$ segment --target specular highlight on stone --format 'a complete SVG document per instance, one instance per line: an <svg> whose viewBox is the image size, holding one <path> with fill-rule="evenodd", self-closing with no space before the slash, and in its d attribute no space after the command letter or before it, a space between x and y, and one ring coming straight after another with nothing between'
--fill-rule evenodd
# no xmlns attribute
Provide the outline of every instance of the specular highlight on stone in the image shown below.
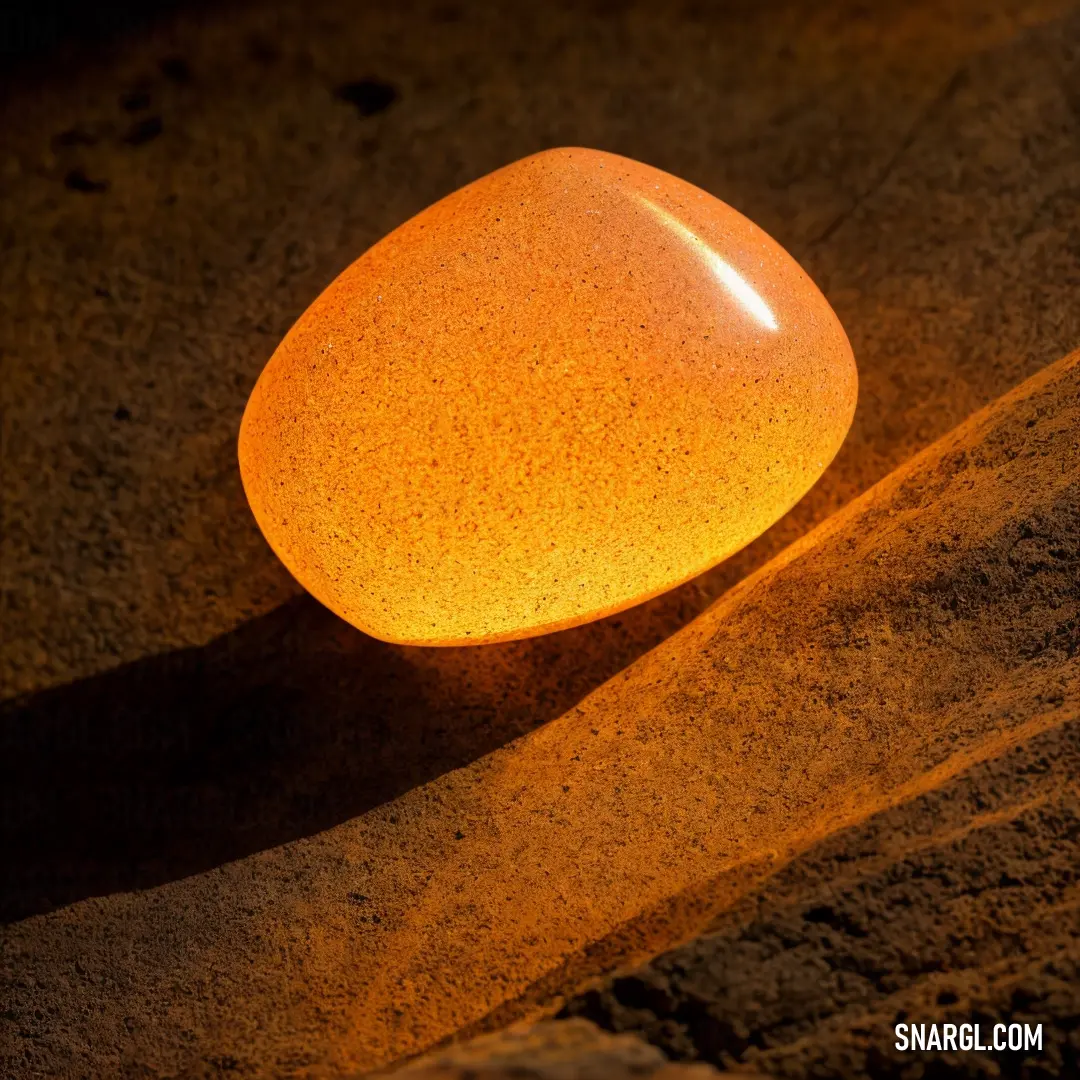
<svg viewBox="0 0 1080 1080"><path fill-rule="evenodd" d="M631 606L699 574L751 541L799 500L835 455L852 420L857 390L856 368L845 333L819 290L789 255L760 229L715 197L662 171L612 154L572 148L548 151L509 165L453 193L396 229L345 270L298 320L262 372L245 411L238 449L245 490L263 534L293 575L326 606L375 637L403 643L449 645L522 638L588 621Z"/></svg>

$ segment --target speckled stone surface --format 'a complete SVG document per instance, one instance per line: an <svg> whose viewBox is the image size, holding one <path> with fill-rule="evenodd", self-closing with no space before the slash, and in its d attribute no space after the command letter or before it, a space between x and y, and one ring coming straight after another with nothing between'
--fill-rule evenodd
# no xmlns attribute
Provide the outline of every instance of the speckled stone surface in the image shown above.
<svg viewBox="0 0 1080 1080"><path fill-rule="evenodd" d="M972 412L1080 343L1076 235L1080 173L1075 20L1036 26L1065 12L1065 3L686 6L526 6L516 21L488 7L341 8L312 2L301 8L229 8L128 40L97 62L63 57L9 92L2 116L3 547L3 694L31 694L4 707L1 787L5 806L4 943L3 1064L16 1075L308 1072L323 1048L347 1044L346 1012L365 989L354 961L379 912L367 910L346 822L367 814L393 873L408 866L393 809L370 812L558 716L695 615L746 573ZM306 306L360 250L439 197L507 161L548 146L590 144L656 164L739 207L802 261L842 319L860 362L860 402L849 439L819 485L771 531L706 576L617 617L546 637L476 650L383 647L303 597L256 531L235 469L235 439L246 396L275 344ZM1046 845L1076 845L1066 815L1053 812L1022 858L1033 868L1008 895L1023 926L1047 916L1067 929L1036 872ZM990 786L1056 802L1045 773L1062 746L1031 741L1035 758L1004 756ZM793 878L791 904L875 863L859 831L841 834L808 885ZM901 835L879 857L886 883L903 847L944 819L932 798L891 821ZM862 939L866 971L901 972L904 932L896 923L882 938ZM940 896L923 872L903 895L920 919L936 920ZM797 1038L826 1054L830 1033L807 1012ZM1056 975L1037 967L1022 974L1026 993L1056 994ZM938 878L973 871L943 839ZM993 856L1001 832L973 833L974 862ZM450 837L470 830L457 799L444 805ZM762 973L760 994L772 994L793 969ZM821 965L841 962L844 940L824 948ZM858 1039L858 1016L837 1018Z"/></svg>
<svg viewBox="0 0 1080 1080"><path fill-rule="evenodd" d="M695 577L755 538L798 502L835 456L854 415L858 378L847 337L818 289L787 253L746 218L702 190L639 162L583 148L561 148L514 162L441 200L377 243L324 291L286 336L254 388L240 428L239 459L245 491L268 543L312 594L353 625L383 640L420 645L464 645L516 639L573 626L622 610Z"/></svg>

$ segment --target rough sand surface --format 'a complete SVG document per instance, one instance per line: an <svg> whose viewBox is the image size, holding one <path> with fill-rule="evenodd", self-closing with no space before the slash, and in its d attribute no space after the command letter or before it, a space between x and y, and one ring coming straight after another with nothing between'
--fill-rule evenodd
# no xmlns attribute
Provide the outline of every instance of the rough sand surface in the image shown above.
<svg viewBox="0 0 1080 1080"><path fill-rule="evenodd" d="M909 1076L922 1065L942 1078L1014 1076L1027 1057L1027 1075L1071 1077L1080 1071L1080 899L1076 841L1080 832L1080 724L1072 720L964 773L933 790L830 838L794 861L769 881L767 889L746 898L703 935L639 968L614 974L566 1004L567 1014L587 1016L615 1031L638 1033L676 1060L703 1061L788 1077ZM893 1025L903 1023L980 1023L985 1035L996 1022L1044 1025L1043 1053L897 1053Z"/></svg>
<svg viewBox="0 0 1080 1080"><path fill-rule="evenodd" d="M480 1037L421 1059L394 1074L412 1080L605 1080L639 1077L654 1080L710 1080L719 1074L709 1066L699 1063L690 1065L671 1063L660 1050L633 1036L609 1034L586 1020L575 1018L557 1022L547 1021Z"/></svg>
<svg viewBox="0 0 1080 1080"><path fill-rule="evenodd" d="M717 882L741 852L777 855L921 787L947 781L962 749L989 756L1070 714L1076 625L1054 530L1071 529L1065 472L1046 477L1025 520L1016 508L967 505L961 475L941 472L956 499L923 515L937 545L914 557L903 506L887 542L915 567L907 572L846 517L866 561L823 568L816 599L782 569L750 638L732 643L739 680L719 661L689 699L725 737L693 740L681 705L683 751L658 763L676 771L701 754L727 756L714 784L701 776L631 841L624 817L606 842L585 835L648 797L647 786L552 777L553 755L622 682L578 702L782 548L968 415L1078 344L1076 19L1026 30L1066 4L865 6L756 4L733 14L599 6L506 23L484 9L371 9L345 20L309 3L301 15L248 7L175 23L117 46L115 57L26 76L4 105L3 212L3 682L3 742L5 851L4 932L3 1066L17 1075L152 1074L352 1067L422 1047L435 1038L571 990L577 978L672 944L769 874L755 862ZM820 485L768 535L704 579L613 620L509 647L432 653L379 646L332 619L296 589L261 542L240 495L233 448L243 400L278 337L326 282L372 240L456 185L543 145L597 144L681 174L748 213L805 263L841 315L860 363L861 399L851 439ZM438 871L425 903L441 915L451 880L506 916L449 908L468 933L394 904ZM559 828L554 862L509 883L531 902L514 906L489 887L509 867L503 844L534 852ZM335 88L368 75L394 83L399 97L377 113L334 97ZM618 735L611 706L593 726L611 741L611 768L649 746ZM424 929L476 958L500 955L507 965L478 972L426 943ZM679 910L639 916L680 880L704 884ZM509 800L529 760L539 772L530 814ZM415 961L418 981L445 972L432 998L392 979ZM1049 435L1038 415L1001 445L1030 446ZM624 915L637 920L593 954L580 948ZM610 889L590 871L597 855L631 886ZM695 790L729 808L713 818L688 805ZM495 941L536 918L517 955ZM833 747L864 758L834 782ZM760 739L760 731L791 724L791 749ZM1035 926L1050 901L1035 887L1024 894ZM753 757L731 739L757 717ZM119 100L145 87L151 104L134 114ZM566 827L589 858L567 867ZM411 1003L403 1018L377 1011L397 994ZM900 675L921 654L935 681ZM650 701L637 673L627 716ZM794 798L811 800L796 821L776 809ZM571 887L582 879L597 892L587 911ZM969 464L966 476L993 487L995 471ZM719 718L724 684L734 701L732 727ZM551 719L550 731L494 752ZM1040 994L1059 976L1029 972ZM885 941L886 971L904 967Z"/></svg>
<svg viewBox="0 0 1080 1080"><path fill-rule="evenodd" d="M608 964L651 953L687 935L817 841L1079 715L1077 624L1080 614L1080 354L1048 368L926 450L734 589L698 619L559 718L507 746L316 837L150 891L90 901L12 926L7 943L16 970L15 1015L67 1004L64 1028L42 1031L34 1047L46 1064L125 1025L137 1061L164 1070L232 1061L251 1070L332 1072L383 1066L475 1025L524 1014ZM71 1008L93 986L97 1014L80 1016Z"/></svg>

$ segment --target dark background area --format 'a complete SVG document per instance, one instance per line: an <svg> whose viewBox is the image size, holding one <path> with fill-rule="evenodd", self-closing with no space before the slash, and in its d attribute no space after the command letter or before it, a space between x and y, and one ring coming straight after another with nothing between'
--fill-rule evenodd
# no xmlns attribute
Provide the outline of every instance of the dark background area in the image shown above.
<svg viewBox="0 0 1080 1080"><path fill-rule="evenodd" d="M0 61L6 69L15 68L45 56L55 48L77 42L93 44L106 41L126 32L134 31L160 17L184 8L205 5L206 0L103 0L83 4L76 0L7 0L0 8Z"/></svg>

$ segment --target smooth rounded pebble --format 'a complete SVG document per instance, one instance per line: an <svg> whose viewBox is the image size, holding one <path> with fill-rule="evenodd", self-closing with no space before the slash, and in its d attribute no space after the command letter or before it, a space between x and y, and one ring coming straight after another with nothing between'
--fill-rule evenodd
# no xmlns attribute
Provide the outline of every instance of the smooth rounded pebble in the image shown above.
<svg viewBox="0 0 1080 1080"><path fill-rule="evenodd" d="M455 645L525 637L582 623L629 607L699 574L755 538L800 499L834 457L852 421L857 391L856 367L846 335L820 291L780 245L729 206L690 184L642 163L589 149L565 148L525 158L460 189L403 224L359 258L321 294L287 334L256 383L240 427L239 463L249 503L270 545L302 585L345 620L380 639L410 644Z"/></svg>

